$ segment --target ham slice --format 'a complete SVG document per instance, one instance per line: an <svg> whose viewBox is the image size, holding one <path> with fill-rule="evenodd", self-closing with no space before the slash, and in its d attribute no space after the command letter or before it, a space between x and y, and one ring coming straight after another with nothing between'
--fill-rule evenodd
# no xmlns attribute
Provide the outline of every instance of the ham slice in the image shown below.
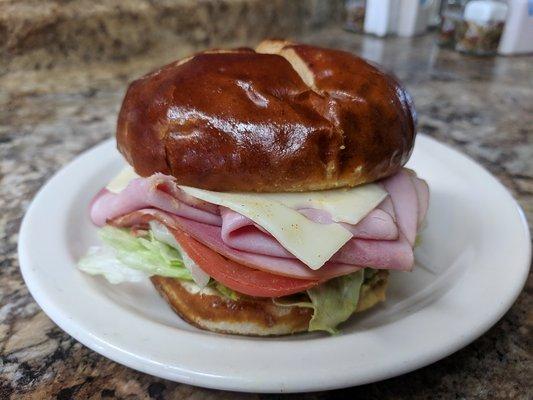
<svg viewBox="0 0 533 400"><path fill-rule="evenodd" d="M411 175L411 179L414 185L415 189L417 193L419 207L418 208L418 227L420 227L425 219L427 212L429 204L429 187L426 181L419 178L415 175Z"/></svg>
<svg viewBox="0 0 533 400"><path fill-rule="evenodd" d="M403 234L400 233L400 237L396 240L391 240L387 241L383 240L351 239L330 259L334 261L377 269L406 270L411 270L414 263L414 259L413 248Z"/></svg>
<svg viewBox="0 0 533 400"><path fill-rule="evenodd" d="M157 173L145 179L151 180L154 187L158 190L169 194L176 199L195 208L207 211L213 214L219 214L218 206L216 205L194 197L186 193L177 186L176 179L172 176L166 175L159 173Z"/></svg>
<svg viewBox="0 0 533 400"><path fill-rule="evenodd" d="M294 256L279 243L274 237L243 215L224 207L220 207L222 219L222 239L229 246L236 249L270 256L293 258ZM369 213L365 218L355 225L345 223L341 224L353 234L354 238L376 240L397 240L399 234L397 226L394 220L394 210L390 199L386 198L377 208ZM328 224L333 222L329 213L323 210L306 208L297 210L315 223Z"/></svg>
<svg viewBox="0 0 533 400"><path fill-rule="evenodd" d="M296 259L268 256L236 250L228 246L222 241L220 227L200 223L157 210L149 209L144 209L120 217L110 221L112 225L119 227L148 227L149 220L157 220L171 229L180 229L213 250L232 260L247 266L279 275L302 279L317 280L321 281L344 275L362 269L358 266L328 262L318 270L312 270Z"/></svg>
<svg viewBox="0 0 533 400"><path fill-rule="evenodd" d="M228 258L247 266L277 274L303 279L328 279L356 271L361 268L368 267L384 269L411 270L413 263L413 254L412 249L404 238L396 241L382 241L358 239L352 239L318 270L313 271L289 253L281 257L238 250L227 245L222 238L222 228L190 220L156 210L147 209L134 212L111 221L113 225L121 227L146 226L150 220L155 219L173 229L179 229L189 234L197 240Z"/></svg>
<svg viewBox="0 0 533 400"><path fill-rule="evenodd" d="M148 178L141 178L135 179L121 192L116 194L104 189L98 193L96 197L91 203L90 212L91 219L96 226L103 226L109 220L143 208L155 208L181 216L212 225L221 225L221 217L217 213L218 207L200 200L192 201L174 185L170 184L169 180L164 174L155 174ZM189 200L189 205L184 201Z"/></svg>
<svg viewBox="0 0 533 400"><path fill-rule="evenodd" d="M351 232L354 238L380 240L393 240L397 239L399 234L397 226L392 215L380 207L381 205L372 211L356 225L345 223L340 224ZM300 209L299 212L315 222L323 224L329 224L334 222L327 211L315 209ZM383 202L390 202L389 197Z"/></svg>
<svg viewBox="0 0 533 400"><path fill-rule="evenodd" d="M221 233L223 241L229 246L235 249L250 252L278 257L293 258L294 256L279 243L273 236L268 233L263 231L256 226L253 221L238 213L221 206L222 226ZM390 214L380 209L375 209L357 225L341 224L351 231L355 239L370 239L374 241L393 240L398 238L398 230ZM301 209L300 212L313 221L324 224L328 224L333 222L329 214L325 211L313 209ZM332 260L340 262L344 262L345 260L333 257Z"/></svg>
<svg viewBox="0 0 533 400"><path fill-rule="evenodd" d="M416 189L410 174L404 169L396 174L383 180L382 184L388 192L392 201L399 229L403 234L413 247L415 241L418 227L419 201Z"/></svg>
<svg viewBox="0 0 533 400"><path fill-rule="evenodd" d="M155 219L173 229L182 230L204 244L228 258L248 266L277 274L303 279L323 280L355 271L363 267L386 269L409 270L413 264L413 246L419 226L425 217L428 208L429 192L427 184L412 171L405 169L381 182L390 195L356 225L341 224L354 235L323 267L316 271L310 269L287 250L271 235L246 217L229 209L205 202L188 195L179 188L173 177L160 174L134 180L121 192L117 194L104 190L100 191L91 204L91 218L96 225L101 226L109 222L118 226L135 227L146 226L149 221ZM313 221L324 224L333 222L328 212L318 209L305 208L298 211Z"/></svg>

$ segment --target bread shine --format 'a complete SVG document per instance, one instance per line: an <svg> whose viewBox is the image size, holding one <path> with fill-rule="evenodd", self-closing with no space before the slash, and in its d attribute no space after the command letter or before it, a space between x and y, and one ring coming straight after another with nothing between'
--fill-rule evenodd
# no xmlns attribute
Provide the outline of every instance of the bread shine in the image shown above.
<svg viewBox="0 0 533 400"><path fill-rule="evenodd" d="M147 176L157 172L173 175L180 184L217 191L279 192L321 190L368 183L396 173L408 159L414 143L416 117L410 96L395 78L359 57L347 52L288 42L268 40L261 43L256 49L211 50L174 62L131 83L125 96L119 116L117 130L118 148L139 175Z"/></svg>

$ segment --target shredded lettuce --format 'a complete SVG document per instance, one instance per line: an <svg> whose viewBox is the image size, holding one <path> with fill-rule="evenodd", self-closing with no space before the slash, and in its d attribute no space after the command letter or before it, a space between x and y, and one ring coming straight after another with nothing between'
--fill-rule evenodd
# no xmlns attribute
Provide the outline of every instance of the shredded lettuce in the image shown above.
<svg viewBox="0 0 533 400"><path fill-rule="evenodd" d="M324 330L332 334L337 333L336 326L342 322L346 321L356 310L359 299L360 291L364 278L364 269L353 273L332 279L307 291L314 308L314 313L309 325L309 331Z"/></svg>
<svg viewBox="0 0 533 400"><path fill-rule="evenodd" d="M239 300L239 294L233 290L218 282L213 280L213 285L216 290L224 297L234 301Z"/></svg>
<svg viewBox="0 0 533 400"><path fill-rule="evenodd" d="M364 271L364 279L363 283L370 281L373 276L378 273L378 270L371 268L365 268Z"/></svg>
<svg viewBox="0 0 533 400"><path fill-rule="evenodd" d="M359 299L361 287L363 283L367 269L343 276L332 279L306 291L311 301L286 301L283 299L274 299L274 303L281 306L292 306L313 308L314 312L309 324L309 331L316 331L323 330L333 334L338 333L337 326L348 319L356 310Z"/></svg>
<svg viewBox="0 0 533 400"><path fill-rule="evenodd" d="M314 306L312 302L308 301L300 300L302 301L294 301L289 298L285 297L281 297L283 298L273 298L272 300L274 304L278 306L294 307L310 308L314 308Z"/></svg>
<svg viewBox="0 0 533 400"><path fill-rule="evenodd" d="M145 272L133 269L126 266L117 259L112 249L106 246L94 246L88 249L87 255L80 260L78 264L79 269L91 275L103 275L111 284L118 284L124 282L139 282L147 278L149 275Z"/></svg>
<svg viewBox="0 0 533 400"><path fill-rule="evenodd" d="M86 256L79 261L78 268L92 275L102 275L111 283L136 282L153 275L157 275L176 278L189 281L195 280L191 270L185 265L183 256L177 248L169 244L164 235L164 231L158 231L155 236L153 231L149 231L143 236L134 236L128 230L106 226L99 231L99 237L104 242L104 247L94 247L90 249ZM347 320L356 310L363 281L371 278L375 272L368 268L348 275L337 277L308 290L307 294L310 300L305 302L305 298L285 298L273 299L274 303L281 306L293 306L313 308L314 312L309 325L309 331L315 331L322 330L334 334L338 332L336 328L339 324ZM211 280L210 284L223 296L231 300L239 300L240 294L218 282Z"/></svg>
<svg viewBox="0 0 533 400"><path fill-rule="evenodd" d="M156 239L151 231L145 236L133 236L127 230L106 226L99 231L99 237L106 244L103 248L91 250L86 256L79 261L78 268L90 274L95 275L99 274L103 275L112 283L118 283L126 281L139 281L142 277L155 275L178 278L185 280L192 280L191 272L185 267L180 253L173 247ZM142 273L138 274L126 270L132 269Z"/></svg>
<svg viewBox="0 0 533 400"><path fill-rule="evenodd" d="M201 269L183 250L175 238L166 226L156 221L150 221L150 229L156 239L176 249L180 253L184 266L189 270L194 281L200 288L204 287L210 282L210 276Z"/></svg>

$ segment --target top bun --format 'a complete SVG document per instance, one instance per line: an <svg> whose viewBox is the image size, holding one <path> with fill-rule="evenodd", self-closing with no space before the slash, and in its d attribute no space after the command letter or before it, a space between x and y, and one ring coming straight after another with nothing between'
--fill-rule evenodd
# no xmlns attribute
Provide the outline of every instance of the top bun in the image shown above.
<svg viewBox="0 0 533 400"><path fill-rule="evenodd" d="M267 39L254 50L245 48L204 52L170 64L131 83L126 94L118 119L117 134L118 148L139 175L148 176L156 172L173 175L179 184L219 191L279 192L320 190L364 184L392 175L408 161L414 142L416 117L410 97L398 81L361 58L347 52Z"/></svg>

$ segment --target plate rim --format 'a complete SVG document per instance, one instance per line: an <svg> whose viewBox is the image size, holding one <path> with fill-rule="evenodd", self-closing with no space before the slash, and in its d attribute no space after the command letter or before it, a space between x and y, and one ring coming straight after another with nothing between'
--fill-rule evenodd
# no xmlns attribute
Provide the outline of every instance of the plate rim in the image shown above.
<svg viewBox="0 0 533 400"><path fill-rule="evenodd" d="M112 360L124 365L152 375L189 384L218 389L254 392L304 392L331 389L363 384L381 380L409 372L436 361L453 353L475 340L484 333L502 317L514 303L524 286L529 272L529 265L531 258L531 240L527 220L522 209L506 187L485 168L470 157L441 142L420 133L416 140L428 141L432 145L440 146L476 166L505 194L517 213L519 223L516 227L527 245L522 250L524 264L521 268L522 276L516 276L516 289L512 296L508 296L497 312L488 317L474 330L466 334L453 345L441 349L428 356L409 361L408 365L398 365L363 379L345 376L332 379L327 382L309 382L304 384L293 382L281 386L278 382L265 385L265 382L240 381L227 376L211 376L200 371L187 371L187 367L170 369L156 363L146 363L146 356L140 356L116 347L79 328L71 316L65 315L61 308L56 305L32 274L32 262L29 255L31 251L28 240L32 216L43 193L50 187L50 183L57 181L74 165L89 154L100 151L114 143L113 137L81 153L52 176L40 189L29 206L23 219L19 233L18 254L22 276L31 294L44 311L59 327L84 345ZM247 342L246 338L230 336L210 336L215 345L230 341ZM180 331L179 335L183 338L191 340L198 337L198 333ZM326 338L330 341L337 341L341 337ZM206 337L203 333L200 337L200 342ZM290 342L293 347L297 342Z"/></svg>

